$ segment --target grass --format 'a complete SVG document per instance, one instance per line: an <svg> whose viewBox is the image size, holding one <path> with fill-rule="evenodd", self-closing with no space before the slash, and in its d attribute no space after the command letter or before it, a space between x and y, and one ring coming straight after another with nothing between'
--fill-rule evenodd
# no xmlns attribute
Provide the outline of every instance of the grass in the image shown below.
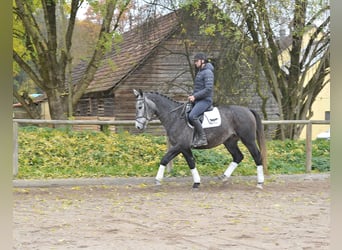
<svg viewBox="0 0 342 250"><path fill-rule="evenodd" d="M19 131L19 172L15 179L39 179L62 178L93 177L140 177L155 176L159 165L160 160L167 149L165 136L153 136L149 134L132 135L127 132L113 133L108 133L89 131L74 131L66 129L54 129L34 127L21 127ZM299 140L288 140L284 141L267 141L268 155L268 167L270 174L296 174L305 172L305 141ZM204 176L214 176L221 175L232 159L223 146L208 150L193 150L199 172ZM314 140L313 145L313 172L325 172L330 171L330 142L325 140ZM244 145L240 144L245 158L235 171L233 175L256 175L256 169L253 160ZM180 155L173 160L173 170L166 175L173 176L187 176L191 174L184 158Z"/></svg>

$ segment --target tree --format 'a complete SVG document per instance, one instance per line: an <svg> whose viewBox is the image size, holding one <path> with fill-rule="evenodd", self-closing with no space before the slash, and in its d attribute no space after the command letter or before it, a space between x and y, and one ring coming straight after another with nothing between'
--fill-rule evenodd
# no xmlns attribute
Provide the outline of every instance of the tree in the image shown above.
<svg viewBox="0 0 342 250"><path fill-rule="evenodd" d="M249 1L239 0L228 0L224 1L216 1L217 6L221 7L223 15L222 22L214 24L215 30L230 36L234 33L243 38L245 33L248 38L248 43L252 43L252 47L259 64L254 66L261 69L273 96L278 104L280 119L289 120L303 120L310 119L313 114L311 108L317 96L330 80L330 35L329 26L330 22L329 7L327 1L311 0L299 0L277 1L253 0ZM304 125L295 125L280 126L277 137L282 139L299 137ZM227 16L240 28L240 32L226 25L224 21ZM276 32L284 32L284 17L288 17L289 34L278 36ZM212 8L213 3L209 0L207 8ZM213 27L213 24L209 23L203 28ZM267 97L262 95L263 102L267 101ZM196 5L198 1L192 1L192 5ZM284 47L288 40L288 46Z"/></svg>
<svg viewBox="0 0 342 250"><path fill-rule="evenodd" d="M98 5L98 11L102 12L103 18L96 45L90 58L82 78L75 84L71 86L71 74L72 54L72 41L76 20L77 11L84 0L43 0L39 1L35 0L14 0L13 5L13 14L14 18L13 33L14 40L13 57L14 61L33 81L40 89L46 93L48 100L50 112L52 119L66 119L68 115L72 115L72 111L92 80L97 69L104 55L111 47L114 35L119 26L119 22L130 2L129 0L116 1L114 0L108 0L102 5ZM41 12L43 17L42 22L39 21ZM99 1L88 1L91 4ZM114 12L117 14L113 20Z"/></svg>

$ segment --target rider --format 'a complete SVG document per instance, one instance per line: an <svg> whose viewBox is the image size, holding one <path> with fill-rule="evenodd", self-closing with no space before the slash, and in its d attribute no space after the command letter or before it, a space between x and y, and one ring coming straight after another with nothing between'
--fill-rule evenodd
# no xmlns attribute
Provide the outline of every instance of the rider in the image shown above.
<svg viewBox="0 0 342 250"><path fill-rule="evenodd" d="M214 66L208 61L207 55L201 52L194 56L194 61L197 72L194 82L194 87L192 95L188 97L189 101L193 103L193 107L189 115L190 123L194 126L195 130L195 134L192 146L197 147L207 145L207 139L203 128L199 118L212 104L213 102Z"/></svg>

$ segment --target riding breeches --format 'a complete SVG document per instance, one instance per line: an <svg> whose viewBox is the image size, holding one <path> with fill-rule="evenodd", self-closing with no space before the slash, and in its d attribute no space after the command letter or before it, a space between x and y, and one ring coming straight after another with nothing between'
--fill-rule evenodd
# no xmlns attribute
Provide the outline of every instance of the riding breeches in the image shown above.
<svg viewBox="0 0 342 250"><path fill-rule="evenodd" d="M194 123L192 122L197 119L212 105L211 101L205 100L200 100L202 101L195 102L195 104L192 109L190 113L189 114L189 119L190 123Z"/></svg>

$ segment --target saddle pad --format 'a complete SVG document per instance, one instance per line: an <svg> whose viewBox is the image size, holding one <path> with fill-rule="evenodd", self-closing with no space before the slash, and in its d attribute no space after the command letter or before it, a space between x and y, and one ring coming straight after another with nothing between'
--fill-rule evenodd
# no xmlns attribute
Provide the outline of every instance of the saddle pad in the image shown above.
<svg viewBox="0 0 342 250"><path fill-rule="evenodd" d="M203 128L207 128L216 127L221 125L221 117L219 111L217 107L214 107L213 110L204 112L203 120L202 125Z"/></svg>

